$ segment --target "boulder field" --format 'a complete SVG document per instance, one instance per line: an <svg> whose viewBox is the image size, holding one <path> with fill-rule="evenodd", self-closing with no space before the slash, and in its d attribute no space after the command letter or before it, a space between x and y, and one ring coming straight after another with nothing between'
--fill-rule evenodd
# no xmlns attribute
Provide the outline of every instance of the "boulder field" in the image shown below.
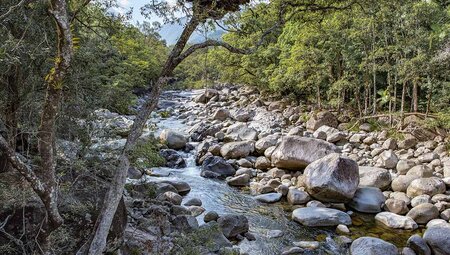
<svg viewBox="0 0 450 255"><path fill-rule="evenodd" d="M304 108L283 100L279 101L261 96L259 92L250 88L227 88L213 91L214 97L206 101L208 92L200 96L201 100L184 114L186 125L198 127L190 130L191 139L202 136L196 154L197 162L202 168L202 176L209 178L227 178L228 185L238 187L248 187L256 200L262 203L274 203L285 201L292 206L301 207L292 211L292 220L309 227L336 226L341 229L352 224L352 211L372 214L377 223L393 229L415 230L419 227L426 227L428 222L439 219L435 227L450 228L450 159L445 145L449 139L434 132L425 132L430 135L427 139L407 134L400 138L392 138L386 130L374 131L370 124L362 123L357 131L346 131L345 118L328 111L306 112ZM399 254L398 248L378 238L363 237L354 241L350 248L351 254ZM438 243L442 230L436 231L424 238L426 247L436 254L446 249L449 239ZM218 162L220 158L224 159L215 174L204 174L211 172L211 162ZM405 245L405 252L413 250ZM302 248L293 246L293 252ZM215 128L214 134L207 132Z"/></svg>

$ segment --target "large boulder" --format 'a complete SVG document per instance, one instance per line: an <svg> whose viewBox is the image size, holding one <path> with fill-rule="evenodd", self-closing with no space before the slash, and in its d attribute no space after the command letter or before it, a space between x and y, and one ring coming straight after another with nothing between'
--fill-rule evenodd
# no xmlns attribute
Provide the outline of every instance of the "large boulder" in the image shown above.
<svg viewBox="0 0 450 255"><path fill-rule="evenodd" d="M420 235L416 234L409 238L407 242L407 246L413 250L416 254L423 255L431 255L431 250L429 246L428 246L426 242Z"/></svg>
<svg viewBox="0 0 450 255"><path fill-rule="evenodd" d="M165 144L171 149L176 149L174 150L182 149L186 146L187 140L185 136L174 131L167 129L166 129L161 132L160 137L161 142Z"/></svg>
<svg viewBox="0 0 450 255"><path fill-rule="evenodd" d="M202 166L201 176L203 177L210 178L225 178L229 176L233 176L236 172L232 165L222 158L217 156L210 156L212 157L208 157L203 161Z"/></svg>
<svg viewBox="0 0 450 255"><path fill-rule="evenodd" d="M359 169L360 184L358 185L361 187L375 187L384 190L390 187L391 181L392 181L391 176L388 170L381 168L365 166L360 166Z"/></svg>
<svg viewBox="0 0 450 255"><path fill-rule="evenodd" d="M165 165L166 167L178 169L179 168L184 168L186 167L186 163L182 156L176 151L172 149L163 149L160 151L160 155L164 158L166 162Z"/></svg>
<svg viewBox="0 0 450 255"><path fill-rule="evenodd" d="M247 124L243 123L236 123L228 127L225 138L225 141L247 141L256 140L258 136L258 132L254 129L247 126Z"/></svg>
<svg viewBox="0 0 450 255"><path fill-rule="evenodd" d="M432 177L428 178L422 178L414 180L410 184L407 189L407 195L410 197L414 197L425 194L431 196L444 193L446 190L446 186L444 182L440 179L436 177Z"/></svg>
<svg viewBox="0 0 450 255"><path fill-rule="evenodd" d="M428 227L423 236L423 237L435 255L446 255L450 254L450 228L448 227L439 227L435 226L437 227Z"/></svg>
<svg viewBox="0 0 450 255"><path fill-rule="evenodd" d="M303 225L312 227L335 226L340 225L338 224L349 225L352 223L350 216L344 212L335 209L318 207L306 207L302 208L298 208L293 211L292 216L293 220Z"/></svg>
<svg viewBox="0 0 450 255"><path fill-rule="evenodd" d="M434 205L430 203L422 203L424 204L420 204L413 208L408 212L407 216L410 217L418 223L421 224L425 224L429 222L431 220L439 217L439 212L438 208Z"/></svg>
<svg viewBox="0 0 450 255"><path fill-rule="evenodd" d="M248 220L244 215L228 214L220 217L217 221L218 223L220 228L225 236L225 237L229 238L233 238L239 235L242 235L249 231L249 225Z"/></svg>
<svg viewBox="0 0 450 255"><path fill-rule="evenodd" d="M258 140L255 144L255 149L257 153L263 154L268 148L276 145L278 141L278 136L276 135L269 135L265 137Z"/></svg>
<svg viewBox="0 0 450 255"><path fill-rule="evenodd" d="M230 115L230 112L226 109L219 109L214 113L213 118L215 120L225 121Z"/></svg>
<svg viewBox="0 0 450 255"><path fill-rule="evenodd" d="M221 155L225 158L228 159L235 159L244 158L250 155L254 150L254 142L250 141L243 141L239 142L232 142L224 144L220 150Z"/></svg>
<svg viewBox="0 0 450 255"><path fill-rule="evenodd" d="M407 216L403 216L395 214L396 213L386 212L380 212L375 216L375 220L391 228L400 229L410 230L414 230L418 228L418 226L416 222L411 218Z"/></svg>
<svg viewBox="0 0 450 255"><path fill-rule="evenodd" d="M353 242L350 248L351 255L397 255L399 254L398 250L396 246L381 239L372 237L360 237Z"/></svg>
<svg viewBox="0 0 450 255"><path fill-rule="evenodd" d="M385 198L383 194L380 189L372 187L363 187L358 189L349 204L349 206L357 211L367 213L376 213L380 212L383 205L385 201Z"/></svg>
<svg viewBox="0 0 450 255"><path fill-rule="evenodd" d="M316 130L320 127L326 125L337 129L338 123L339 125L337 117L333 114L327 111L321 111L312 115L306 123L306 128L309 130L315 131Z"/></svg>
<svg viewBox="0 0 450 255"><path fill-rule="evenodd" d="M347 202L352 199L359 185L359 181L358 166L356 162L349 158L343 157L336 153L333 153L315 161L309 165L307 167L304 172L306 189L311 196L321 201L328 202Z"/></svg>
<svg viewBox="0 0 450 255"><path fill-rule="evenodd" d="M219 94L217 90L213 89L206 89L203 93L197 96L194 100L197 103L201 103L205 104L209 102L212 98L218 96Z"/></svg>
<svg viewBox="0 0 450 255"><path fill-rule="evenodd" d="M307 166L311 163L328 155L332 153L338 152L338 148L334 145L325 141L317 139L308 138L296 136L287 136L282 139L280 144L275 149L271 156L272 162L275 166L281 168L297 170L303 168Z"/></svg>

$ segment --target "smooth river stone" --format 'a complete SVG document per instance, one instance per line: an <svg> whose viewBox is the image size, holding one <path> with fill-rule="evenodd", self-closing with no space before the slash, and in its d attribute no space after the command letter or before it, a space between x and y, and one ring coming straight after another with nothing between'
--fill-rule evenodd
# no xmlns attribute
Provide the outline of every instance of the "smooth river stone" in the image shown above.
<svg viewBox="0 0 450 255"><path fill-rule="evenodd" d="M282 194L278 193L269 193L260 195L254 197L257 201L265 203L274 203L280 201Z"/></svg>
<svg viewBox="0 0 450 255"><path fill-rule="evenodd" d="M417 229L418 226L416 222L411 218L407 216L403 216L395 214L396 213L386 212L380 212L382 213L378 213L375 217L375 220L382 223L388 227L398 229L413 230Z"/></svg>
<svg viewBox="0 0 450 255"><path fill-rule="evenodd" d="M293 211L292 216L293 220L297 222L306 226L314 227L331 226L336 226L340 224L347 225L351 225L352 221L349 215L341 211L334 209L329 208L313 207L306 207L304 208L299 208Z"/></svg>

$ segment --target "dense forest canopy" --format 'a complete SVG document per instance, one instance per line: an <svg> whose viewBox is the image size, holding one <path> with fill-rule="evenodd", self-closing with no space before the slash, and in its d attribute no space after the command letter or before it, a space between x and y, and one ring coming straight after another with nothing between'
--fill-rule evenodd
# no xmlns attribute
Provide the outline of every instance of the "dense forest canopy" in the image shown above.
<svg viewBox="0 0 450 255"><path fill-rule="evenodd" d="M407 113L433 118L426 123L428 127L450 129L450 3L446 0L284 0L262 1L200 0L144 1L140 10L147 21L138 23L133 21L132 10L117 13L121 1L111 0L1 0L0 5L0 174L8 175L0 183L0 198L12 201L0 206L0 242L0 254L64 254L97 254L118 249L115 237L121 237L124 231L113 219L125 213L123 196L128 170L136 165L136 154L146 154L148 161L138 163L151 167L160 165L161 160L156 143L152 139L143 146L141 139L150 116L154 116L162 90L173 89L210 88L226 84L254 87L263 95L287 99L309 111L328 110L341 113L357 124L361 119L379 116L389 118L388 127L401 130ZM89 152L97 141L91 137L99 135L98 127L87 124L98 116L108 116L130 115L130 129L117 135L123 143L113 161L105 163L101 157L91 160ZM24 219L17 211L29 205L30 200L39 201L39 222L33 222L23 229L11 223L6 231L8 220L19 222ZM76 163L62 162L55 151L63 146L60 141L71 141L81 145ZM169 45L158 33L161 25L178 23L183 27L174 45ZM81 178L80 190L101 190L102 201L94 195L83 204L73 188ZM195 31L204 34L204 41L190 43L189 39ZM219 29L225 32L220 39L211 35ZM74 225L81 229L79 234Z"/></svg>

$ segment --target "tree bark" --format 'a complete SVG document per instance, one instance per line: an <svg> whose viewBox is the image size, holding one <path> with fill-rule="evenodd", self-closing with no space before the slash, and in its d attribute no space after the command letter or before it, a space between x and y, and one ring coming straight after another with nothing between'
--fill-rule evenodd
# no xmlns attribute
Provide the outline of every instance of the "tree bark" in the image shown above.
<svg viewBox="0 0 450 255"><path fill-rule="evenodd" d="M404 111L406 95L407 83L406 79L404 82L403 80L402 90L401 105L400 109L401 115L400 128L402 128L404 123Z"/></svg>
<svg viewBox="0 0 450 255"><path fill-rule="evenodd" d="M183 59L179 58L186 45L188 40L200 22L194 15L186 25L179 39L170 54L160 74L157 82L152 89L148 98L140 109L131 129L124 148L119 158L119 163L114 178L106 195L104 201L99 217L97 219L93 236L88 243L79 250L77 254L99 255L105 250L109 231L111 226L113 217L117 209L119 202L122 197L128 170L130 164L129 159L129 155L135 146L139 138L142 134L142 131L148 118L157 105L162 88L167 82L176 67Z"/></svg>
<svg viewBox="0 0 450 255"><path fill-rule="evenodd" d="M416 79L418 78L414 79L413 84L413 112L418 112L418 79Z"/></svg>

